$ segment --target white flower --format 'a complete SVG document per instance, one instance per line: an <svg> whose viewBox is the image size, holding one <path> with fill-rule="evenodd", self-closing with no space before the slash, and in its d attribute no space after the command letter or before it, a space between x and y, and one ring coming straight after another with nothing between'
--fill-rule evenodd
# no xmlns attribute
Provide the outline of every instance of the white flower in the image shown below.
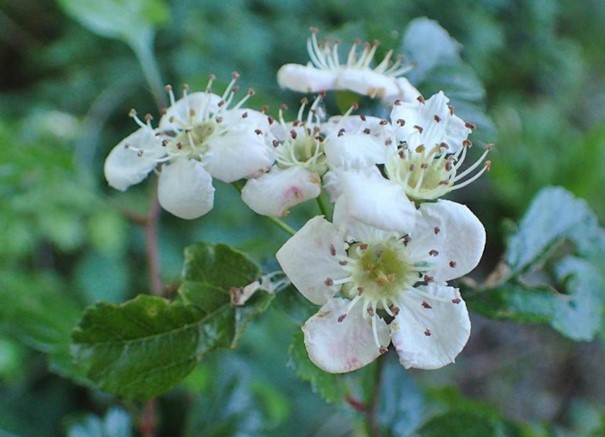
<svg viewBox="0 0 605 437"><path fill-rule="evenodd" d="M326 158L324 152L324 138L319 135L320 118L318 106L322 100L319 96L309 108L306 119L302 119L308 102L304 98L296 120L287 124L283 114L284 107L280 108L278 122L273 121L272 131L277 138L273 141L274 149L275 163L268 172L257 177L248 179L242 190L242 199L250 208L259 214L270 216L279 217L287 215L291 207L310 199L318 197L321 191L321 177L327 170Z"/></svg>
<svg viewBox="0 0 605 437"><path fill-rule="evenodd" d="M182 98L176 102L171 87L167 87L172 104L161 118L157 129L152 128L149 116L144 124L132 110L131 115L139 125L140 129L115 146L105 162L105 174L110 186L123 190L141 181L160 164L158 191L159 201L162 207L176 216L186 219L193 219L207 213L213 207L214 195L212 177L228 183L255 175L271 165L272 154L264 139L269 128L266 116L256 111L241 108L252 92L232 106L235 93L234 86L238 76L234 74L233 79L221 97L210 92L213 76L205 92L188 93L186 86Z"/></svg>
<svg viewBox="0 0 605 437"><path fill-rule="evenodd" d="M474 126L470 123L465 122L454 114L452 107L448 105L450 99L440 92L425 101L421 98L414 102L396 102L391 114L392 123L396 127L395 134L396 149L392 149L390 155L385 164L385 173L390 181L403 187L408 197L414 200L434 200L452 191L468 185L490 168L492 162L488 161L481 165L492 146L487 147L485 153L473 164L462 172L458 173L465 159L468 148L473 144L467 139Z"/></svg>
<svg viewBox="0 0 605 437"><path fill-rule="evenodd" d="M360 53L358 50L359 42L355 42L349 51L346 63L341 63L338 51L338 43L320 44L317 39L318 30L313 28L307 45L310 61L307 65L287 64L281 67L277 75L277 81L280 86L300 92L316 92L332 90L350 90L359 94L382 98L392 103L395 99L406 100L413 100L420 94L406 79L399 76L410 70L411 66L403 66L401 58L391 62L393 51L389 51L377 66L371 67L378 44L365 44Z"/></svg>
<svg viewBox="0 0 605 437"><path fill-rule="evenodd" d="M415 103L396 102L391 115L392 124L383 121L381 125L388 133L380 156L375 152L377 145L372 141L366 141L363 145L354 147L338 155L344 162L339 167L348 171L329 171L329 188L335 199L340 195L346 197L346 205L351 216L369 225L389 230L406 231L413 216L414 202L438 199L451 191L467 186L492 166L490 161L483 162L491 149L489 145L483 154L474 164L460 171L471 143L467 138L474 126L455 116L446 96L441 92L424 101L421 97ZM331 150L325 148L330 162ZM381 171L375 166L383 164Z"/></svg>
<svg viewBox="0 0 605 437"><path fill-rule="evenodd" d="M312 361L326 372L343 373L363 367L385 352L391 340L403 366L427 369L439 368L452 362L467 342L470 332L470 323L465 304L456 289L447 285L446 281L459 277L471 271L479 262L485 243L485 232L481 223L465 206L440 199L437 203L423 203L419 209L421 217L410 234L388 232L349 220L345 238L335 215L335 225L318 216L312 219L281 247L276 256L281 266L301 294L322 308L303 325L306 347Z"/></svg>

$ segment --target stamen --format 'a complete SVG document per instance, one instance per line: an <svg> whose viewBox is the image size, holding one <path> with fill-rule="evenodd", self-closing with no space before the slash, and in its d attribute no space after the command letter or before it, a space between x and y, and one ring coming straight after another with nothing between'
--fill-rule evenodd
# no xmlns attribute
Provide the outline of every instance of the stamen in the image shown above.
<svg viewBox="0 0 605 437"><path fill-rule="evenodd" d="M165 89L167 92L169 96L170 106L174 105L176 100L174 95L172 86L169 84L168 83L165 87Z"/></svg>
<svg viewBox="0 0 605 437"><path fill-rule="evenodd" d="M372 315L372 328L374 339L376 344L379 348L382 346L379 341L377 332L376 321L376 316L374 315Z"/></svg>
<svg viewBox="0 0 605 437"><path fill-rule="evenodd" d="M359 300L362 297L359 295L357 295L350 301L345 310L344 314L340 315L337 320L339 321L337 322L342 322L351 310Z"/></svg>

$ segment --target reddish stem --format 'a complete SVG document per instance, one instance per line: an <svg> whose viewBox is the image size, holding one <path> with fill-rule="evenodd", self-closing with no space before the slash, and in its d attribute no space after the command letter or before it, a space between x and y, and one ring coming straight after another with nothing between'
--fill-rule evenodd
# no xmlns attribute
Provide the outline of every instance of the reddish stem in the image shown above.
<svg viewBox="0 0 605 437"><path fill-rule="evenodd" d="M159 296L163 295L163 287L161 279L161 274L159 258L158 226L159 222L160 207L157 195L157 181L153 188L151 201L149 211L145 221L146 252L150 284L151 294Z"/></svg>
<svg viewBox="0 0 605 437"><path fill-rule="evenodd" d="M367 407L364 403L357 399L349 395L345 397L345 399L348 404L355 410L362 413L367 413Z"/></svg>
<svg viewBox="0 0 605 437"><path fill-rule="evenodd" d="M157 433L156 404L155 400L152 399L145 402L139 424L139 430L142 437L156 437Z"/></svg>

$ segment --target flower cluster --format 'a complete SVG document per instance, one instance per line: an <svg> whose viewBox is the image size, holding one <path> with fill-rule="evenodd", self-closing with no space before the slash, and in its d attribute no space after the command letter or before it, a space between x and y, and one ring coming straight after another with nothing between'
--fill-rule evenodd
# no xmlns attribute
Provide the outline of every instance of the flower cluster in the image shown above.
<svg viewBox="0 0 605 437"><path fill-rule="evenodd" d="M273 159L270 147L266 142L269 126L267 118L263 113L242 106L253 93L252 89L238 102L234 103L236 89L235 84L238 76L236 72L222 96L213 93L210 89L215 78L211 76L206 92L189 93L185 85L182 99L176 100L171 87L167 87L171 104L160 119L158 128L152 128L151 116L146 116L144 122L138 118L135 111L130 112L140 128L114 147L105 161L105 175L109 185L119 190L123 190L142 181L153 170L159 167L158 198L161 206L176 216L186 219L198 218L211 210L214 203L213 178L229 183L252 176L271 166Z"/></svg>
<svg viewBox="0 0 605 437"><path fill-rule="evenodd" d="M467 139L473 127L455 116L442 92L426 100L420 99L412 103L395 102L389 121L349 116L329 121L324 143L329 169L323 178L335 204L332 223L321 217L313 218L277 251L277 260L301 294L322 308L303 326L306 347L313 362L325 371L337 373L347 372L364 366L386 351L392 342L404 367L432 369L451 363L467 342L470 332L470 323L465 304L458 291L446 283L470 272L479 263L485 243L485 232L481 223L466 206L440 198L478 178L491 165L487 160L482 166L486 153L475 163L459 172L471 142ZM335 131L337 140L326 145Z"/></svg>
<svg viewBox="0 0 605 437"><path fill-rule="evenodd" d="M275 257L294 286L310 301L322 307L303 326L306 347L312 361L326 372L341 373L358 369L385 353L392 343L404 367L435 369L452 362L465 345L471 332L468 312L458 290L446 282L469 273L480 261L485 243L485 229L469 208L441 197L474 181L491 165L485 159L489 149L472 165L464 165L474 125L457 117L442 91L425 100L402 75L408 70L399 59L391 63L391 51L376 67L372 66L377 44L366 44L360 52L354 43L345 63L340 63L337 43L321 44L314 29L308 42L310 65L287 64L278 71L278 84L296 91L320 93L312 102L304 98L294 120L286 120L286 107L281 107L276 118L243 106L252 92L235 103L237 74L221 96L211 92L212 78L205 92L189 93L186 87L179 101L168 87L171 104L154 129L149 116L143 121L131 113L140 128L116 146L105 161L105 174L110 185L122 191L141 181L155 168L159 174L158 194L161 207L184 219L198 218L212 209L214 198L213 178L229 183L245 179L241 193L243 201L258 214L282 218L297 204L319 197L324 189L333 205L333 217L314 216L280 248ZM391 108L388 120L359 114L355 104L341 116L327 117L324 105L324 91L346 89L381 100Z"/></svg>

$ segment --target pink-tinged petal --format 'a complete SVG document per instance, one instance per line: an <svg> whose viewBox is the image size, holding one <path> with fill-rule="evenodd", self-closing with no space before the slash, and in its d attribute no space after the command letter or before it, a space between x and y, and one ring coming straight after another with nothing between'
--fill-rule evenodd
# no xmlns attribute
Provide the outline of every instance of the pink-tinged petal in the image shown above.
<svg viewBox="0 0 605 437"><path fill-rule="evenodd" d="M404 77L400 77L394 80L398 89L397 93L383 96L383 101L387 104L391 105L398 100L402 102L416 102L417 98L421 96L421 93Z"/></svg>
<svg viewBox="0 0 605 437"><path fill-rule="evenodd" d="M353 91L359 94L370 96L372 98L383 98L384 96L396 94L399 90L394 77L381 74L369 69L357 69L343 68L338 72L336 83L336 89L344 89Z"/></svg>
<svg viewBox="0 0 605 437"><path fill-rule="evenodd" d="M185 219L195 219L209 212L213 207L214 193L215 189L212 185L212 178L200 162L182 157L168 164L163 165L159 178L158 189L158 197L160 205L166 210L177 217Z"/></svg>
<svg viewBox="0 0 605 437"><path fill-rule="evenodd" d="M263 134L256 131L256 124L240 122L232 124L224 134L211 136L208 140L210 146L208 151L204 156L205 167L212 176L226 183L230 183L240 179L254 176L269 169L273 162L271 150L265 142Z"/></svg>
<svg viewBox="0 0 605 437"><path fill-rule="evenodd" d="M346 312L350 301L345 299L335 298L329 300L320 310L307 321L303 327L305 345L312 362L324 371L332 373L345 373L361 368L375 360L381 353L381 346L386 348L390 342L389 335L389 329L384 320L375 317L377 339L381 345L378 345L374 337L371 318L364 318L362 314L363 301L359 301L350 309L346 317L339 323L339 319Z"/></svg>
<svg viewBox="0 0 605 437"><path fill-rule="evenodd" d="M411 232L414 227L418 217L418 213L413 203L408 199L402 186L384 178L375 171L363 171L342 171L339 178L343 195L346 199L346 204L351 217L369 225L388 231L397 231L403 234Z"/></svg>
<svg viewBox="0 0 605 437"><path fill-rule="evenodd" d="M307 299L316 304L323 306L341 287L332 282L348 277L348 273L344 271L339 263L345 256L345 244L334 225L318 215L310 220L278 250L276 257L281 267L293 284Z"/></svg>
<svg viewBox="0 0 605 437"><path fill-rule="evenodd" d="M279 69L277 75L277 81L280 87L290 89L299 92L307 93L325 91L331 90L335 88L336 80L336 73L332 71L321 70L309 65L304 66L297 64L286 64Z"/></svg>
<svg viewBox="0 0 605 437"><path fill-rule="evenodd" d="M162 158L166 153L155 133L151 128L144 127L139 129L127 137L114 147L106 159L104 166L104 173L109 185L119 190L124 191L129 187L140 182L147 177L150 171L156 167L158 160Z"/></svg>
<svg viewBox="0 0 605 437"><path fill-rule="evenodd" d="M286 169L281 169L277 167L273 167L270 172L256 178L249 179L241 191L243 201L258 214L276 217L281 217L287 215L290 208L309 199L316 198L321 193L321 179L317 174L309 171L302 167L293 167Z"/></svg>
<svg viewBox="0 0 605 437"><path fill-rule="evenodd" d="M408 289L398 303L400 311L390 325L392 342L399 355L401 364L406 368L437 369L453 362L458 354L462 351L470 335L470 320L465 303L454 288L441 284L434 283L424 287L419 287L419 292Z"/></svg>
<svg viewBox="0 0 605 437"><path fill-rule="evenodd" d="M206 92L194 92L176 101L174 105L170 106L160 120L159 127L162 130L184 129L201 123L218 110L221 97L215 94Z"/></svg>
<svg viewBox="0 0 605 437"><path fill-rule="evenodd" d="M434 203L423 203L418 210L422 216L419 228L412 234L412 241L409 247L416 254L431 254L429 261L436 266L430 273L436 281L446 281L463 276L473 270L480 261L486 242L486 235L484 227L477 217L465 206L451 201L450 201L441 199Z"/></svg>

